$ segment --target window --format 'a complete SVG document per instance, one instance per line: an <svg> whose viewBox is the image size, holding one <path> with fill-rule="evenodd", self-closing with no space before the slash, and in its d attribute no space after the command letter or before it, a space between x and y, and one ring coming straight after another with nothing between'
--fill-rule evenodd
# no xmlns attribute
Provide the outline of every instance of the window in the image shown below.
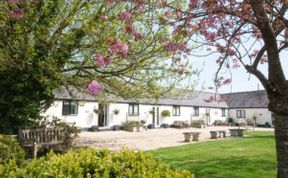
<svg viewBox="0 0 288 178"><path fill-rule="evenodd" d="M224 117L226 116L226 109L224 108L221 109L222 113L221 116Z"/></svg>
<svg viewBox="0 0 288 178"><path fill-rule="evenodd" d="M245 110L236 110L236 117L239 118L245 118Z"/></svg>
<svg viewBox="0 0 288 178"><path fill-rule="evenodd" d="M70 100L66 100L68 101L63 101L62 114L63 115L77 115L78 113L78 105L77 103Z"/></svg>
<svg viewBox="0 0 288 178"><path fill-rule="evenodd" d="M139 104L129 104L128 113L130 116L138 116L139 114Z"/></svg>
<svg viewBox="0 0 288 178"><path fill-rule="evenodd" d="M173 111L172 109L173 116L180 116L180 106L173 106Z"/></svg>
<svg viewBox="0 0 288 178"><path fill-rule="evenodd" d="M194 114L192 115L196 116L199 116L199 107L194 107Z"/></svg>

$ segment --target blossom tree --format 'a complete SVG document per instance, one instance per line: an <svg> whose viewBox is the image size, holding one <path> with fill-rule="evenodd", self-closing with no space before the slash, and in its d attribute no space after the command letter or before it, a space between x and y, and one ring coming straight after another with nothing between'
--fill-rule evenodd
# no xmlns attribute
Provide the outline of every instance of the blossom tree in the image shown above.
<svg viewBox="0 0 288 178"><path fill-rule="evenodd" d="M166 1L164 13L169 14L169 16L163 17L167 24L173 26L175 33L185 33L189 39L201 47L205 46L208 51L213 52L217 51L220 55L216 62L220 65L216 71L215 84L216 88L231 82L231 78L226 79L218 74L220 70L227 69L236 69L243 66L247 72L257 77L265 89L269 100L268 108L273 113L277 154L278 166L278 172L277 177L284 178L288 177L288 82L281 64L281 53L287 53L288 41L288 21L287 16L288 0L209 0L205 1L195 0L192 0L177 7L170 5L171 2ZM268 75L263 71L259 69L261 64L267 67Z"/></svg>
<svg viewBox="0 0 288 178"><path fill-rule="evenodd" d="M29 126L29 123L39 117L39 114L50 106L54 99L53 91L63 86L68 90L72 88L88 93L100 99L105 98L105 95L110 94L127 98L145 97L156 98L172 88L180 81L190 74L184 62L174 55L176 51L180 55L188 52L184 43L186 38L171 37L169 27L162 23L161 11L157 9L158 2L137 0L128 1L92 0L59 0L55 1L33 0L0 0L0 7L0 115L0 133L16 132L18 128ZM165 88L159 85L165 83Z"/></svg>

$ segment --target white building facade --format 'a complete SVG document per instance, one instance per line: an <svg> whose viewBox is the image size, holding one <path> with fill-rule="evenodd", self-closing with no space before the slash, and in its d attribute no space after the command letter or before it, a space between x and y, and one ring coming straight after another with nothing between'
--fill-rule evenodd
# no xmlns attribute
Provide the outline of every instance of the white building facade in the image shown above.
<svg viewBox="0 0 288 178"><path fill-rule="evenodd" d="M273 126L271 114L267 108L232 107L234 98L239 98L230 95L227 102L207 102L204 100L210 97L213 93L195 91L192 95L185 95L185 97L179 98L170 98L160 99L156 101L141 100L137 101L119 99L118 101L110 102L104 105L100 103L94 98L86 94L78 94L72 99L67 92L62 92L55 95L55 100L53 104L43 115L48 116L55 116L68 123L76 123L74 124L84 130L85 130L93 126L104 127L112 127L116 125L121 125L128 121L145 121L146 124L152 124L156 127L159 127L163 124L171 125L174 121L184 121L189 123L196 120L203 120L207 125L211 125L217 121L227 122L229 118L233 118L234 123L241 119L249 119L256 115L257 124L262 125L269 123L269 126ZM163 111L170 111L170 116L166 117L161 116ZM229 109L229 103L231 107Z"/></svg>

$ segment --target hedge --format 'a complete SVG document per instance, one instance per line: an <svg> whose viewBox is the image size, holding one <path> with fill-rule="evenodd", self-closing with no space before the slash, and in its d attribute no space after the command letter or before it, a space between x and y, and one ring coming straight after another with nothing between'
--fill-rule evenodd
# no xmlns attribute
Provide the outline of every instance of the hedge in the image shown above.
<svg viewBox="0 0 288 178"><path fill-rule="evenodd" d="M88 149L82 149L71 151L64 155L58 155L51 152L47 156L31 161L28 165L23 168L17 168L12 164L4 169L0 170L0 177L30 177L49 178L47 177L64 178L97 177L106 178L157 178L194 178L193 174L186 170L174 170L170 168L165 164L154 160L150 154L145 154L141 151L134 152L125 149L119 152L111 152L105 149L101 150Z"/></svg>

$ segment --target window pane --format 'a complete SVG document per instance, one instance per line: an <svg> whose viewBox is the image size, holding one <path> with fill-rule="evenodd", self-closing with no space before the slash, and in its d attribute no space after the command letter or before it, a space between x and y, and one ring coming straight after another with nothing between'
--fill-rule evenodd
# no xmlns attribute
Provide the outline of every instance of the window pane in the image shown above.
<svg viewBox="0 0 288 178"><path fill-rule="evenodd" d="M226 116L226 111L223 107L222 112L222 116Z"/></svg>
<svg viewBox="0 0 288 178"><path fill-rule="evenodd" d="M78 114L78 107L77 103L71 102L71 113L69 114Z"/></svg>
<svg viewBox="0 0 288 178"><path fill-rule="evenodd" d="M74 102L70 101L63 101L62 115L65 115L78 114L78 104Z"/></svg>
<svg viewBox="0 0 288 178"><path fill-rule="evenodd" d="M134 115L139 115L139 105L138 104L134 104Z"/></svg>
<svg viewBox="0 0 288 178"><path fill-rule="evenodd" d="M70 102L66 101L63 101L62 115L69 115L70 113Z"/></svg>
<svg viewBox="0 0 288 178"><path fill-rule="evenodd" d="M133 105L129 104L129 110L128 108L129 115L133 115Z"/></svg>
<svg viewBox="0 0 288 178"><path fill-rule="evenodd" d="M194 107L194 114L195 116L199 116L199 107Z"/></svg>

